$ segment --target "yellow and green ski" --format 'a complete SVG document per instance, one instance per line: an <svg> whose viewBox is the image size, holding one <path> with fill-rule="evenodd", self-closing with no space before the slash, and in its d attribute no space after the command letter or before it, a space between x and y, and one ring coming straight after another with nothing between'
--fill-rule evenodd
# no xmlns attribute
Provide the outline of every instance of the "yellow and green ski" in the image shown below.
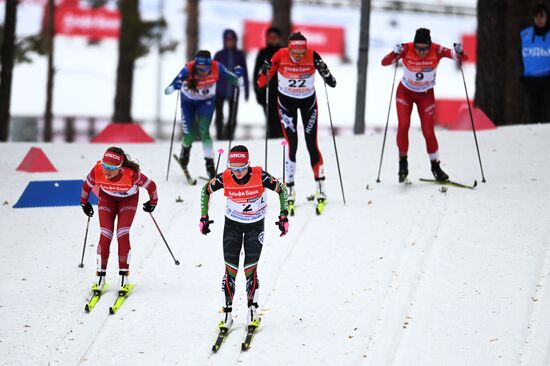
<svg viewBox="0 0 550 366"><path fill-rule="evenodd" d="M119 290L118 297L115 302L114 305L109 308L109 313L112 315L116 313L124 302L125 300L131 292L133 290L134 286L133 284L126 284Z"/></svg>
<svg viewBox="0 0 550 366"><path fill-rule="evenodd" d="M257 329L260 323L260 318L257 319L248 324L247 333L245 339L241 346L241 350L243 351L247 351L251 347L251 343Z"/></svg>
<svg viewBox="0 0 550 366"><path fill-rule="evenodd" d="M85 306L85 311L89 313L90 312L91 312L101 297L104 291L105 292L107 288L107 282L104 282L104 286L100 289L98 285L95 282L92 286L92 296L89 301Z"/></svg>

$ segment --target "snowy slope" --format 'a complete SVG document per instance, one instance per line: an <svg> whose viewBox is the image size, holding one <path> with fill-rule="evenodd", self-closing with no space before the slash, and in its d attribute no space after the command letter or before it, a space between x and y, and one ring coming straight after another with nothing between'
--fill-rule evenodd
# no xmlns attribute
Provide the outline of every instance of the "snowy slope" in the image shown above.
<svg viewBox="0 0 550 366"><path fill-rule="evenodd" d="M159 183L160 204L154 213L181 265L175 266L149 217L140 210L132 227L132 279L137 287L116 316L109 316L107 310L116 293L116 242L112 246L108 292L90 315L82 311L94 276L98 227L97 216L92 219L84 268L78 269L86 220L79 207L23 209L11 208L30 179L82 179L106 146L81 144L41 145L60 172L55 174L28 174L14 171L30 145L22 144L0 144L2 182L0 193L0 268L0 365L336 365L547 365L550 348L550 292L546 284L550 266L548 247L550 243L547 162L550 125L509 127L478 134L487 182L473 191L450 187L446 194L439 193L439 187L418 182L418 177L429 177L429 167L420 131L411 131L410 171L413 185L398 186L394 134L389 134L381 184L375 183L382 135L337 138L348 205L342 203L331 139L319 141L325 156L329 201L324 215L318 218L305 198L314 188L303 144L298 155L298 206L287 236L280 239L274 223L278 211L275 193L270 195L270 212L266 221L266 242L259 267L263 321L249 353L240 353L245 317L244 274L238 273L235 328L218 354L210 355L222 300L220 285L223 272L222 239L224 198L220 192L213 198L210 213L215 222L207 238L198 233L199 187L186 186L174 165L168 182L164 182L168 144L126 145L126 150L140 160L144 171ZM480 177L473 139L470 132L438 131L444 167L453 178L469 183ZM279 141L272 141L268 171L281 176L281 154ZM249 144L255 164L263 163L263 145L260 141ZM195 174L204 173L198 145L193 151L191 169Z"/></svg>

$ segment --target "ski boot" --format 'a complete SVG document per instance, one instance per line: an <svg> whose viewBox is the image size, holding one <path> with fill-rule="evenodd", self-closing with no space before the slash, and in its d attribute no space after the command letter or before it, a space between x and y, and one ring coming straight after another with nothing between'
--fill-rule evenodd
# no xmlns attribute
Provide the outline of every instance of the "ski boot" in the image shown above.
<svg viewBox="0 0 550 366"><path fill-rule="evenodd" d="M179 159L178 160L182 168L183 169L187 169L188 164L190 159L190 154L191 146L187 147L182 146L182 150L181 150Z"/></svg>
<svg viewBox="0 0 550 366"><path fill-rule="evenodd" d="M431 163L431 170L436 181L441 182L445 182L449 180L449 176L442 170L440 166L440 162L437 160L432 160Z"/></svg>
<svg viewBox="0 0 550 366"><path fill-rule="evenodd" d="M221 346L232 325L233 321L231 314L232 310L231 304L227 304L223 309L223 316L222 320L218 324L218 328L219 332L215 343L212 347L212 352L217 352Z"/></svg>
<svg viewBox="0 0 550 366"><path fill-rule="evenodd" d="M401 156L399 160L399 170L398 175L399 179L399 183L403 183L406 181L408 174L408 165L407 156Z"/></svg>
<svg viewBox="0 0 550 366"><path fill-rule="evenodd" d="M260 322L260 319L257 313L258 304L255 301L248 306L247 315L247 322L248 326L251 326L258 327Z"/></svg>
<svg viewBox="0 0 550 366"><path fill-rule="evenodd" d="M103 271L97 271L96 274L98 277L98 281L92 285L92 296L88 302L85 306L85 311L90 312L95 306L99 300L102 294L107 288L106 275L106 271L102 270Z"/></svg>
<svg viewBox="0 0 550 366"><path fill-rule="evenodd" d="M321 215L323 213L325 205L326 196L324 188L324 182L325 178L324 177L317 180L316 181L316 189L315 198L317 199L316 212L317 215Z"/></svg>
<svg viewBox="0 0 550 366"><path fill-rule="evenodd" d="M216 168L215 170L214 160L211 158L205 158L205 165L207 173L207 174L209 177L211 179L215 178L216 174Z"/></svg>
<svg viewBox="0 0 550 366"><path fill-rule="evenodd" d="M295 188L294 187L295 183L293 182L288 182L286 184L288 192L288 208L290 216L294 216L294 207L296 196Z"/></svg>
<svg viewBox="0 0 550 366"><path fill-rule="evenodd" d="M92 285L92 291L94 295L101 296L101 294L105 291L107 287L107 283L105 279L106 273L105 271L97 271L96 274L98 278L98 281Z"/></svg>
<svg viewBox="0 0 550 366"><path fill-rule="evenodd" d="M222 328L229 329L232 325L233 321L232 316L232 309L231 305L229 305L222 308L223 312L223 316L221 321L218 324L218 328Z"/></svg>
<svg viewBox="0 0 550 366"><path fill-rule="evenodd" d="M125 269L121 270L119 270L119 274L121 277L121 286L119 290L119 296L125 296L131 291L134 286L128 282L129 272L129 270Z"/></svg>

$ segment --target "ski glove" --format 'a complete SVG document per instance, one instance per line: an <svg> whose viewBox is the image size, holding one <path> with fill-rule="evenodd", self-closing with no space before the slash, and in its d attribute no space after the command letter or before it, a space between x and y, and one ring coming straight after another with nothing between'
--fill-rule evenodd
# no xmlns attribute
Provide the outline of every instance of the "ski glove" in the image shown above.
<svg viewBox="0 0 550 366"><path fill-rule="evenodd" d="M275 223L278 227L281 232L280 236L282 237L283 236L287 234L289 229L289 222L286 216L279 216L279 220L276 222Z"/></svg>
<svg viewBox="0 0 550 366"><path fill-rule="evenodd" d="M335 78L331 75L330 76L324 79L326 83L327 84L331 87L334 88L336 86L336 82Z"/></svg>
<svg viewBox="0 0 550 366"><path fill-rule="evenodd" d="M167 95L172 94L174 91L179 90L182 88L182 82L178 80L176 80L166 88L164 92L166 96Z"/></svg>
<svg viewBox="0 0 550 366"><path fill-rule="evenodd" d="M199 228L201 233L204 235L206 235L212 231L209 229L209 225L214 222L213 220L209 220L208 214L200 218Z"/></svg>
<svg viewBox="0 0 550 366"><path fill-rule="evenodd" d="M315 66L323 78L326 78L331 75L326 64L321 60L316 60L315 62Z"/></svg>
<svg viewBox="0 0 550 366"><path fill-rule="evenodd" d="M272 64L270 60L268 59L266 59L262 64L261 71L262 73L267 75L268 74L270 69L272 68Z"/></svg>
<svg viewBox="0 0 550 366"><path fill-rule="evenodd" d="M394 54L399 55L404 51L404 49L403 44L396 44L394 47L393 52Z"/></svg>
<svg viewBox="0 0 550 366"><path fill-rule="evenodd" d="M156 204L153 204L149 201L148 201L143 204L143 209L144 211L149 213L153 212L156 207Z"/></svg>
<svg viewBox="0 0 550 366"><path fill-rule="evenodd" d="M233 70L234 74L239 78L243 76L243 68L240 66L235 66Z"/></svg>
<svg viewBox="0 0 550 366"><path fill-rule="evenodd" d="M463 53L463 45L460 43L454 43L453 46L456 53L460 55Z"/></svg>
<svg viewBox="0 0 550 366"><path fill-rule="evenodd" d="M93 217L94 213L94 210L92 205L88 202L84 204L81 204L82 209L85 214L89 217Z"/></svg>

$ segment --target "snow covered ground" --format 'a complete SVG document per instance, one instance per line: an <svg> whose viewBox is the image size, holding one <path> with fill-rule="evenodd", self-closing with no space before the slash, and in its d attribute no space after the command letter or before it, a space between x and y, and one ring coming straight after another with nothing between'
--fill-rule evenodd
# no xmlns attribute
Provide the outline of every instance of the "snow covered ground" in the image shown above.
<svg viewBox="0 0 550 366"><path fill-rule="evenodd" d="M210 354L222 301L220 286L223 268L221 245L224 201L221 192L213 197L210 212L215 222L207 238L198 233L199 187L187 186L174 165L168 182L164 182L168 144L122 146L142 163L143 171L159 183L160 204L154 214L181 265L175 266L148 215L139 211L132 229L132 279L137 287L116 316L108 315L108 308L116 295L116 243L113 243L109 273L110 289L90 315L82 311L94 276L98 228L97 215L92 219L84 267L78 269L86 220L79 207L20 209L11 208L29 180L84 178L94 161L102 155L105 145L71 144L40 145L60 172L53 174L30 174L14 171L30 146L26 144L0 144L0 171L3 177L0 193L0 269L0 365L448 365L548 365L550 347L550 291L547 282L550 269L550 215L547 160L550 125L506 127L478 134L487 182L473 191L451 187L443 194L437 186L416 181L431 174L420 131L411 131L410 173L413 185L398 185L395 136L390 133L380 184L375 183L382 135L337 138L348 205L342 203L331 138L319 142L326 159L328 201L325 214L319 218L305 198L314 188L303 144L299 150L297 184L298 198L297 215L291 219L289 235L280 239L274 223L277 213L276 194L270 194L270 212L266 220L266 239L259 268L262 323L249 353L240 351L245 319L244 275L240 271L234 311L237 316L233 331L217 355ZM472 133L439 131L443 167L454 179L470 183L481 178ZM271 141L268 170L280 177L282 163L279 141ZM260 141L248 143L255 164L263 163L263 145ZM196 175L204 173L198 145L193 151L191 170Z"/></svg>

